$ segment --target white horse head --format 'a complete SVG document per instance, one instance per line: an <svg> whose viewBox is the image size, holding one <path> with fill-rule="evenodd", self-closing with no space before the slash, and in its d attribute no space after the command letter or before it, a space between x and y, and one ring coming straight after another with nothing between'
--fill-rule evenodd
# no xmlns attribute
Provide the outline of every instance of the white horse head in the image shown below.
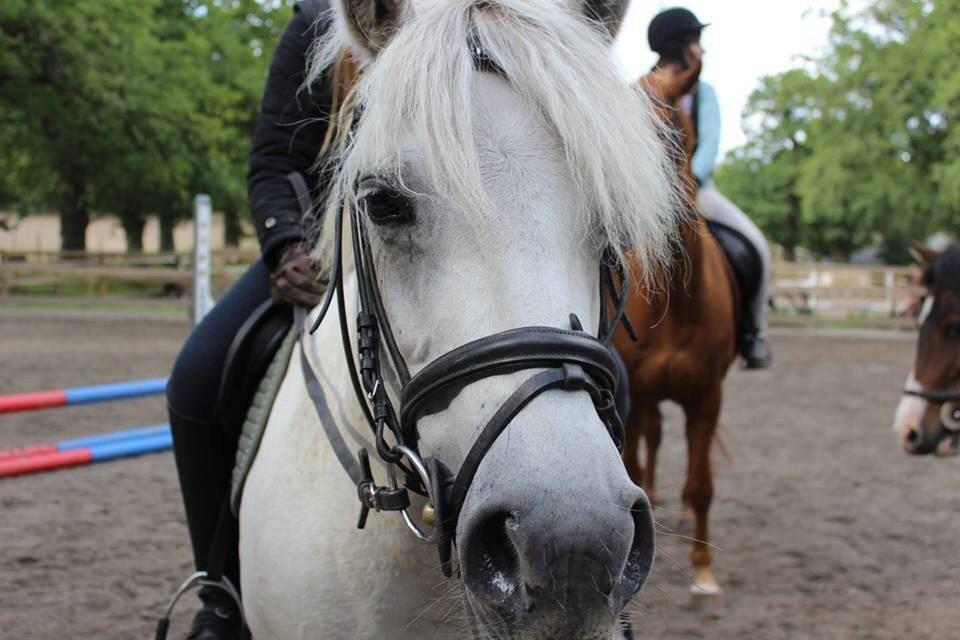
<svg viewBox="0 0 960 640"><path fill-rule="evenodd" d="M674 248L678 206L658 131L645 98L620 79L610 58L610 33L615 33L628 1L521 0L339 0L334 35L318 49L313 74L328 66L334 53L347 43L366 63L356 94L361 117L341 152L332 203L346 202L362 213L385 310L399 349L412 374L466 342L519 327L543 326L569 329L571 312L583 320L586 332L597 333L601 302L597 271L605 248L621 255L629 251L649 275L664 269ZM630 480L588 393L556 390L537 396L516 415L485 455L468 492L456 528L456 556L467 623L474 638L611 638L623 605L641 587L652 562L652 521L646 497ZM530 370L484 378L463 387L426 412L417 423L419 451L456 473L486 422L531 374ZM315 338L321 377L344 404L355 403L345 373L327 361L338 357L336 324L328 321ZM429 604L431 570L403 577L371 565L362 569L366 580L394 586L412 606ZM382 566L391 554L410 554L406 547L384 551L385 538L364 531L342 539L324 530L325 544L340 545L338 562L353 548L374 550ZM254 467L243 509L270 511L280 477ZM244 556L245 594L275 612L282 610L254 580L252 595ZM355 505L355 495L324 475L312 483L337 488L323 496ZM285 429L272 417L262 456ZM319 255L329 259L333 233L327 224ZM284 560L279 552L257 563L259 573ZM303 399L291 391L279 399L303 407ZM380 600L369 603L374 616L389 608ZM316 568L316 580L343 580ZM387 637L404 637L405 631L376 629ZM363 430L356 408L343 412L358 419L354 431ZM244 549L250 549L250 529L244 525ZM259 631L270 638L272 625L265 621ZM312 585L328 597L334 586ZM256 465L283 464L279 455ZM440 637L417 629L410 637ZM329 629L317 613L315 630ZM335 608L336 597L314 606ZM348 276L348 297L357 295ZM333 465L323 473L344 475Z"/></svg>

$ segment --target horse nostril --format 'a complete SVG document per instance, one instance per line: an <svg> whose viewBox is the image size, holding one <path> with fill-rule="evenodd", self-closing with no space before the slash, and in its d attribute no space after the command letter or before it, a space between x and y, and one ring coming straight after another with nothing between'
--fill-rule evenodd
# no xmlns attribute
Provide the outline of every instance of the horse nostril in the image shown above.
<svg viewBox="0 0 960 640"><path fill-rule="evenodd" d="M617 590L621 595L627 598L639 592L650 572L654 563L655 537L654 522L651 505L645 496L635 502L631 512L634 522L634 537L628 555L622 578Z"/></svg>
<svg viewBox="0 0 960 640"><path fill-rule="evenodd" d="M905 437L904 447L907 452L914 455L925 453L924 449L925 445L922 431L919 428L913 427L908 430Z"/></svg>
<svg viewBox="0 0 960 640"><path fill-rule="evenodd" d="M476 596L496 605L501 605L511 599L522 584L521 571L518 552L510 533L516 526L516 520L510 513L499 512L491 515L476 524L466 537L464 548L462 554L462 572L465 585Z"/></svg>

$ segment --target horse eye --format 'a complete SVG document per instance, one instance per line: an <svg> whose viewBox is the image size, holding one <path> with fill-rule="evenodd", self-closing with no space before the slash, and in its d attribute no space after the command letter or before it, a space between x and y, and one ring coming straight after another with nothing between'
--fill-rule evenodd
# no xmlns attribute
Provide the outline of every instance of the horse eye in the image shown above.
<svg viewBox="0 0 960 640"><path fill-rule="evenodd" d="M376 224L399 224L411 222L414 218L414 209L412 200L405 194L397 189L388 187L380 187L362 196L361 205L370 221Z"/></svg>
<svg viewBox="0 0 960 640"><path fill-rule="evenodd" d="M947 338L960 338L960 322L950 322L944 326L944 332Z"/></svg>

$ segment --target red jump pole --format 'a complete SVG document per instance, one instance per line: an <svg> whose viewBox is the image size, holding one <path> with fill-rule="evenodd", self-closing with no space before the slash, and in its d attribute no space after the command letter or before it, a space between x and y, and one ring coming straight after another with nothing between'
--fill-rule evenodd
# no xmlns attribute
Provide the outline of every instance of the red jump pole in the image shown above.
<svg viewBox="0 0 960 640"><path fill-rule="evenodd" d="M57 446L52 444L41 444L0 451L0 461L12 458L25 457L56 452L59 450Z"/></svg>
<svg viewBox="0 0 960 640"><path fill-rule="evenodd" d="M67 467L89 464L93 460L92 452L88 449L79 449L59 452L44 453L22 457L0 459L0 477L10 476L50 470Z"/></svg>
<svg viewBox="0 0 960 640"><path fill-rule="evenodd" d="M50 390L37 392L0 396L0 414L56 407L66 406L68 401L65 390Z"/></svg>

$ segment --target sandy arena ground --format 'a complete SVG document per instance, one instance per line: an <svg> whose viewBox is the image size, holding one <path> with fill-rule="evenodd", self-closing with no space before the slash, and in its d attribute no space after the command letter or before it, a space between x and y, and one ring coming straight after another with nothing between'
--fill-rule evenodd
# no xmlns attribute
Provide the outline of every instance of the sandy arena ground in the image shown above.
<svg viewBox="0 0 960 640"><path fill-rule="evenodd" d="M957 510L960 462L909 458L899 450L889 426L898 391L912 359L913 343L901 337L802 334L794 332L775 335L776 365L772 372L731 373L721 433L731 458L716 453L717 478L712 527L717 576L725 590L721 598L705 606L693 606L688 595L688 524L680 512L678 498L686 464L678 412L668 411L660 481L660 534L657 567L635 606L639 639L711 638L717 640L947 639L960 637L960 514ZM189 572L187 538L171 454L162 454L0 482L0 639L123 639L152 637L154 622L173 587ZM158 376L166 373L187 330L186 323L154 319L0 310L0 394ZM164 421L162 398L0 417L0 449Z"/></svg>

